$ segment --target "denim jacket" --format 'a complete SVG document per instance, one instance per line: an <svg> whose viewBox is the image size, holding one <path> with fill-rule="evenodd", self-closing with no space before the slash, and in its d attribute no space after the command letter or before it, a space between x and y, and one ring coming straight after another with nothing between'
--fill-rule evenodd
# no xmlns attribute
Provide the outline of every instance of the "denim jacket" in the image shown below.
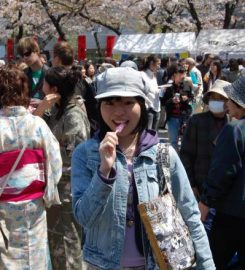
<svg viewBox="0 0 245 270"><path fill-rule="evenodd" d="M91 139L77 146L73 153L72 162L72 184L73 208L75 216L79 223L85 228L86 234L86 238L84 246L84 260L104 270L115 270L120 269L120 262L123 249L126 221L127 201L128 187L129 189L127 164L124 155L119 151L117 151L117 157L114 166L116 172L114 184L107 184L101 179L98 169L100 163L99 148L99 141L95 139ZM190 231L194 244L196 252L196 269L201 270L215 269L207 237L203 226L200 220L200 216L197 203L193 194L184 168L176 152L170 147L171 176L173 193L180 211ZM139 202L145 202L154 199L159 195L158 174L156 158L157 145L153 145L134 158L133 165L133 172L137 190ZM147 268L145 269L152 270L158 269L151 255L151 250L144 231L143 234L143 245Z"/></svg>

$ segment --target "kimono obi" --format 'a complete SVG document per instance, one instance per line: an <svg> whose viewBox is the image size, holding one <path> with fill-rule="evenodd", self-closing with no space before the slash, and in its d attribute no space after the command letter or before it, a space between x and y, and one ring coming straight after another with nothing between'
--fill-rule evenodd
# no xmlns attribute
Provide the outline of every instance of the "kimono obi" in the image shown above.
<svg viewBox="0 0 245 270"><path fill-rule="evenodd" d="M7 182L4 188L3 187L6 179L21 150L21 149L14 150L8 152L0 153L0 202L20 201L37 199L43 196L46 184L45 177L45 162L44 153L42 149L30 149L26 148L15 170L10 177Z"/></svg>

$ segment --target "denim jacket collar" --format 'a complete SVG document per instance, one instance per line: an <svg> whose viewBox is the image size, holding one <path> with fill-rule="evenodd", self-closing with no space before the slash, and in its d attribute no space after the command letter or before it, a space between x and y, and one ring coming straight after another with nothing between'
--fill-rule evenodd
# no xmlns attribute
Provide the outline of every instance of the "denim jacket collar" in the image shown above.
<svg viewBox="0 0 245 270"><path fill-rule="evenodd" d="M156 151L155 147L151 147L154 145L156 145L159 143L159 139L156 132L153 130L147 130L142 132L140 139L138 152L135 158L143 156L148 157L153 160L155 160ZM93 141L94 139L96 143L92 144L90 154L94 155L98 155L99 144L100 144L98 133L94 136ZM121 153L120 149L118 149L118 152Z"/></svg>
<svg viewBox="0 0 245 270"><path fill-rule="evenodd" d="M156 158L156 150L157 144L153 147L151 147L147 149L142 151L136 158L139 157L147 157L153 160L153 162ZM99 145L100 142L96 139L94 138L93 140L97 143L91 144L90 150L88 154L88 160L91 157L98 157ZM120 151L121 154L121 152L119 149L118 152Z"/></svg>

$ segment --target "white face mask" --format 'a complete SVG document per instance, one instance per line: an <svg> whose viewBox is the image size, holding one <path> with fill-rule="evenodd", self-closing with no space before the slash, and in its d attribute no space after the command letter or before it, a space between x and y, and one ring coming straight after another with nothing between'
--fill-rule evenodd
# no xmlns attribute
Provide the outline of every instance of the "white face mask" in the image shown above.
<svg viewBox="0 0 245 270"><path fill-rule="evenodd" d="M208 106L209 104L209 110L214 113L220 113L224 112L224 101L222 101L210 100Z"/></svg>

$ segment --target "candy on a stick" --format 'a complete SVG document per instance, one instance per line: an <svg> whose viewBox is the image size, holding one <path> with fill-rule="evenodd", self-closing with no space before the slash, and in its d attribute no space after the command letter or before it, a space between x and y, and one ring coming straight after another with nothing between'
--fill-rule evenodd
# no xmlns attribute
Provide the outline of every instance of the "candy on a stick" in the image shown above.
<svg viewBox="0 0 245 270"><path fill-rule="evenodd" d="M115 133L117 134L121 132L122 132L123 128L124 130L125 125L126 124L122 123L116 127Z"/></svg>

